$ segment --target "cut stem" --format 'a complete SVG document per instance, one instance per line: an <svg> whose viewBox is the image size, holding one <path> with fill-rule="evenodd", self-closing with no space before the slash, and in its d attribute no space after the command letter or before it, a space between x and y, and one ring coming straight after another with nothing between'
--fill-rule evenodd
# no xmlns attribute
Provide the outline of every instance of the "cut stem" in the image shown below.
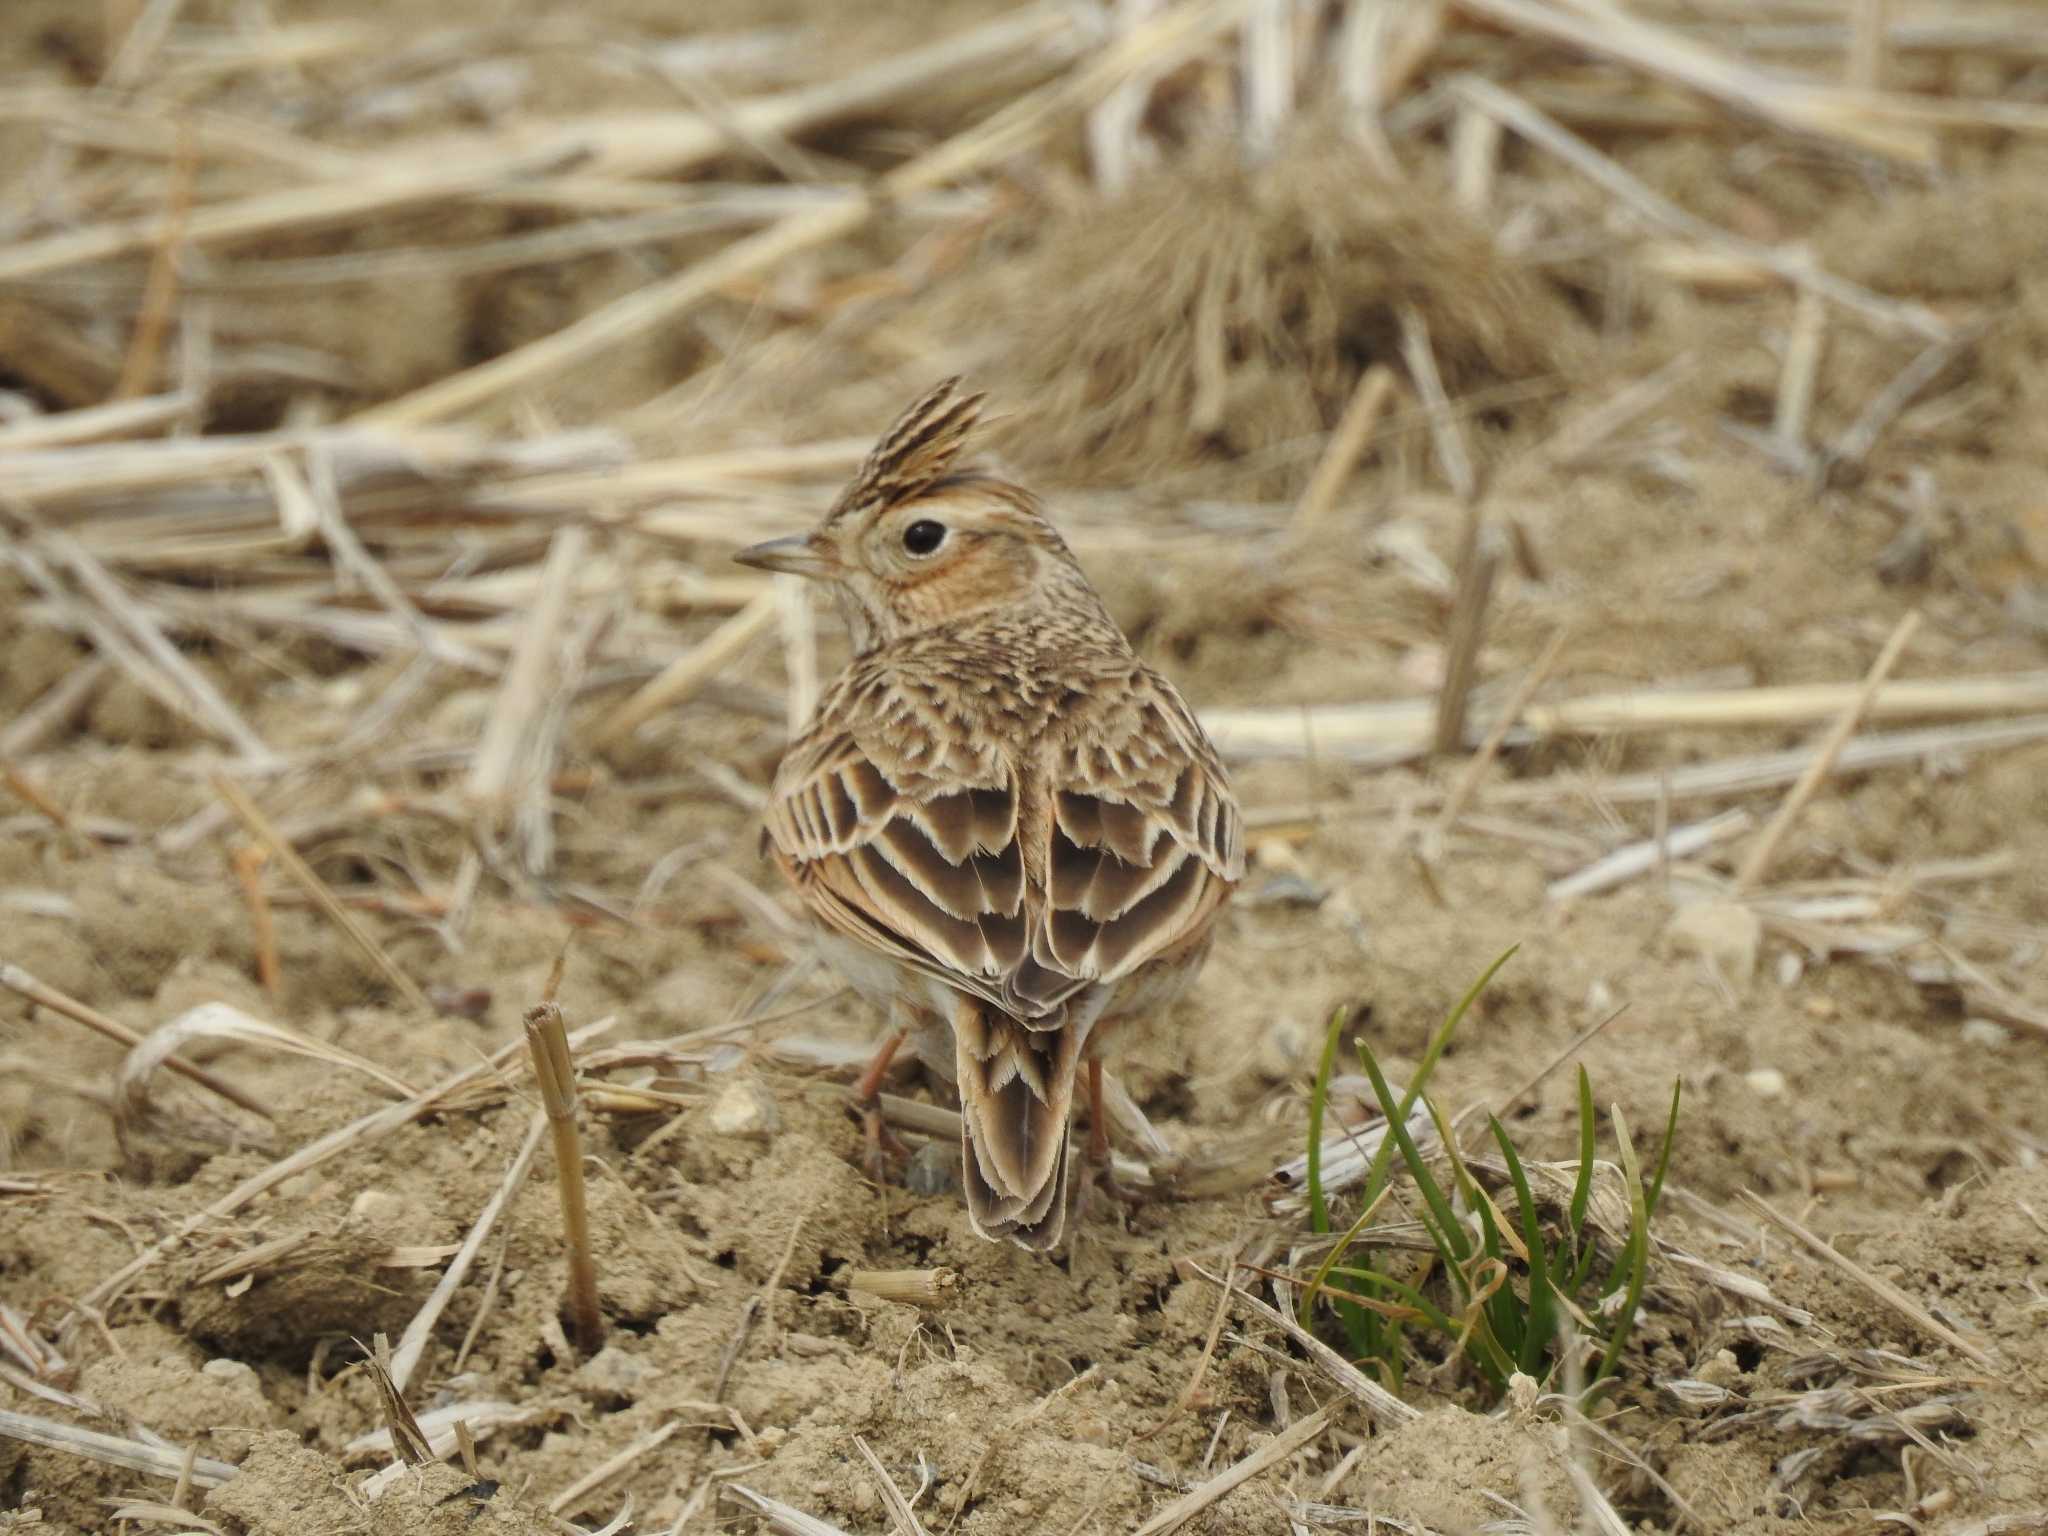
<svg viewBox="0 0 2048 1536"><path fill-rule="evenodd" d="M561 1008L550 1000L528 1010L524 1017L526 1036L554 1144L569 1270L565 1315L571 1339L588 1354L602 1346L604 1329L598 1298L594 1261L591 1250L576 1104L574 1069Z"/></svg>

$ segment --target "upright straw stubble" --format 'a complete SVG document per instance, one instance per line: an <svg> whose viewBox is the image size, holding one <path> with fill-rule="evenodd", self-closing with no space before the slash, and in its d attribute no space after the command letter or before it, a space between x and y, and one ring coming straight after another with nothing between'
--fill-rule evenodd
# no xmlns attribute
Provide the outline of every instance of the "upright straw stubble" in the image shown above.
<svg viewBox="0 0 2048 1536"><path fill-rule="evenodd" d="M1040 1251L1058 1243L1066 1224L1069 1115L1083 1064L1088 1067L1092 1160L1105 1171L1108 1155L1097 1049L1118 1021L1165 1006L1195 975L1210 949L1212 921L1244 870L1239 809L1209 741L1174 687L1138 659L1031 492L959 462L982 403L949 380L912 405L882 439L816 531L743 550L742 562L826 582L852 633L856 658L830 687L778 769L767 815L767 846L822 925L827 956L856 989L901 1019L861 1085L876 1162L882 1129L875 1098L891 1054L914 1029L921 1056L958 1081L966 1133L962 1175L976 1231Z"/></svg>
<svg viewBox="0 0 2048 1536"><path fill-rule="evenodd" d="M569 1266L566 1308L568 1331L576 1346L592 1354L603 1344L604 1333L591 1246L576 1108L574 1067L561 1008L552 1001L543 1001L524 1014L525 1033L554 1144Z"/></svg>

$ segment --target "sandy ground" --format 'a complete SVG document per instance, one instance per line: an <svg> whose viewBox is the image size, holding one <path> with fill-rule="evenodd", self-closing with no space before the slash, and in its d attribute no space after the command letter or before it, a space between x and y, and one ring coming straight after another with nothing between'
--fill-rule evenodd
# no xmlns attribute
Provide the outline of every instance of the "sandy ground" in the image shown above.
<svg viewBox="0 0 2048 1536"><path fill-rule="evenodd" d="M435 926L474 840L450 800L497 703L497 679L437 669L370 747L323 758L411 661L226 626L186 652L266 741L317 766L252 787L397 963L446 1008L416 1011L271 867L281 987L267 996L205 738L111 667L17 763L67 823L16 803L0 821L0 960L142 1032L211 1001L292 1026L424 1087L512 1043L566 940L569 1025L609 1020L607 1078L668 1096L586 1114L589 1188L608 1343L586 1358L563 1338L556 1183L545 1147L430 1336L407 1394L415 1411L466 1404L487 1486L446 1465L406 1475L373 1504L360 1484L390 1453L351 1445L383 1422L358 1342L403 1331L506 1173L535 1111L532 1081L514 1071L284 1182L228 1217L187 1220L277 1159L391 1101L365 1076L214 1038L187 1049L270 1109L267 1126L167 1077L117 1135L118 1045L0 994L0 1297L67 1358L48 1383L98 1412L53 1406L6 1355L0 1408L158 1436L241 1468L185 1525L225 1533L540 1531L632 1514L637 1531L753 1529L735 1482L860 1536L893 1528L855 1442L864 1439L934 1533L1124 1533L1315 1409L1336 1404L1336 1430L1206 1508L1188 1530L1365 1529L1299 1500L1459 1533L1509 1516L1571 1529L1582 1466L1638 1530L2029 1531L2048 1521L2048 1042L2036 1020L2048 919L2048 746L1930 752L1825 784L1773 865L1754 946L1704 956L1674 933L1674 912L1725 890L1746 838L1603 895L1559 904L1547 884L1658 825L1625 777L1815 743L1817 724L1590 734L1509 748L1432 859L1417 852L1455 762L1362 769L1325 750L1235 763L1257 855L1193 999L1120 1042L1116 1071L1195 1175L1121 1224L1099 1210L1052 1261L976 1240L956 1194L870 1185L831 1049L858 1054L879 1023L809 970L795 908L757 857L754 806L785 733L781 649L752 645L710 691L602 752L589 734L643 669L565 706L545 878L488 869L458 939ZM1622 138L1610 152L1691 211L1962 323L1988 319L1853 476L1816 488L1725 427L1769 427L1793 305L1781 289L1724 296L1662 280L1596 241L1513 262L1443 202L1441 146L1418 147L1415 185L1363 191L1329 131L1305 124L1268 171L1191 148L1107 215L1051 170L1008 177L999 208L926 262L919 230L872 231L549 387L515 427L624 425L644 455L867 434L943 370L991 391L1002 455L1086 527L1127 536L1082 551L1139 647L1205 709L1427 697L1439 680L1459 520L1416 418L1375 448L1306 547L1275 539L1364 363L1397 355L1399 302L1425 317L1453 397L1496 394L1467 424L1472 455L1533 558L1504 564L1480 676L1513 680L1565 629L1546 699L1617 689L1854 681L1909 609L1925 615L1898 675L1931 680L2042 669L2048 565L2048 155L2037 142L1967 143L1932 186L1750 130ZM1270 1170L1300 1147L1321 1021L1345 1005L1389 1064L1411 1063L1446 1006L1508 944L1522 946L1437 1073L1447 1108L1501 1103L1592 1022L1622 1010L1576 1057L1640 1134L1685 1087L1664 1240L1769 1289L1750 1302L1667 1260L1596 1440L1567 1433L1553 1403L1493 1410L1455 1370L1425 1363L1405 1385L1419 1422L1378 1426L1271 1330L1233 1311L1203 1368L1219 1294L1199 1271L1300 1229L1270 1209ZM542 334L712 246L697 237L513 271L266 291L218 301L223 341L303 349L338 365L326 387L254 372L215 401L215 430L267 430L309 389L341 415ZM173 1484L0 1438L0 1510L41 1510L40 1531L91 1532ZM0 569L0 726L76 674L93 649ZM16 0L0 23L0 67L29 82L91 77L100 44L84 7ZM1813 435L1839 434L1920 344L1842 323L1821 360ZM514 234L526 216L479 206L238 250L249 261ZM542 55L512 87L524 113L674 102L591 64ZM1578 412L1679 358L1678 386L1646 419L1576 463L1542 450ZM1973 1358L1760 1221L1739 1193L1755 1191L1965 1340ZM1599 228L1600 195L1515 153L1499 196L1542 207L1547 229ZM1559 1071L1514 1101L1508 1122L1536 1156L1571 1156L1573 1086ZM1222 400L1208 400L1186 317L1219 282L1240 315ZM949 1306L927 1311L851 1292L853 1272L937 1266L958 1275ZM616 521L593 533L594 555L722 572L722 544L645 541ZM918 274L834 325L807 305L869 270ZM1939 942L2018 997L2001 1023L1981 991L1928 979ZM0 378L48 408L84 404L16 346ZM901 151L873 125L810 146L849 166ZM110 1274L189 1225L105 1310L71 1311ZM1673 804L1677 823L1739 804L1766 820L1784 789ZM298 132L361 148L389 129L311 113ZM291 25L362 18L377 9L300 0L267 8ZM91 333L77 298L33 290L11 302ZM671 7L637 5L605 19L638 37L674 28ZM342 66L311 66L307 100L366 88ZM688 645L725 618L676 606L660 620ZM205 102L252 113L266 94L230 75ZM516 7L443 5L447 24L500 20ZM1827 895L1862 904L1848 918L1784 904ZM912 1071L896 1090L945 1101Z"/></svg>

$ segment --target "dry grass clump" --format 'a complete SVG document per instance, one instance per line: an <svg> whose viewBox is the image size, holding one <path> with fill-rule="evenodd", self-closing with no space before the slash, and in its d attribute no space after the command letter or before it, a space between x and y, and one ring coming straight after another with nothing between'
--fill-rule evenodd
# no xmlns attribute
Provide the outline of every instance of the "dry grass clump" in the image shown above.
<svg viewBox="0 0 2048 1536"><path fill-rule="evenodd" d="M1193 460L1231 460L1325 432L1337 421L1366 367L1400 360L1400 309L1411 305L1426 323L1445 384L1454 398L1570 369L1581 328L1557 292L1512 259L1438 187L1377 179L1353 145L1327 127L1307 123L1265 164L1249 164L1234 143L1159 168L1115 202L1088 201L1049 221L1035 208L1011 223L1032 228L1014 259L987 261L985 277L956 280L942 302L940 329L984 342L991 354L977 369L1033 408L1003 448L1038 471L1082 483L1133 479ZM1282 492L1296 490L1306 464L1290 467Z"/></svg>

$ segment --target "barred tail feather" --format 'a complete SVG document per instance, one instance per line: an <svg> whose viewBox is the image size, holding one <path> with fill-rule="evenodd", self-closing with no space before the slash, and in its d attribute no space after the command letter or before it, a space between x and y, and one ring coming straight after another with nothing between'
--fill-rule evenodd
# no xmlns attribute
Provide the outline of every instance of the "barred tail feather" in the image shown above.
<svg viewBox="0 0 2048 1536"><path fill-rule="evenodd" d="M1077 1029L1032 1030L1012 1019L977 1007L960 1009L955 1029L959 1087L964 1119L963 1178L971 1221L982 1236L1007 1239L1038 1252L1055 1247L1063 1234L1067 1211L1070 1117L1085 1031Z"/></svg>

